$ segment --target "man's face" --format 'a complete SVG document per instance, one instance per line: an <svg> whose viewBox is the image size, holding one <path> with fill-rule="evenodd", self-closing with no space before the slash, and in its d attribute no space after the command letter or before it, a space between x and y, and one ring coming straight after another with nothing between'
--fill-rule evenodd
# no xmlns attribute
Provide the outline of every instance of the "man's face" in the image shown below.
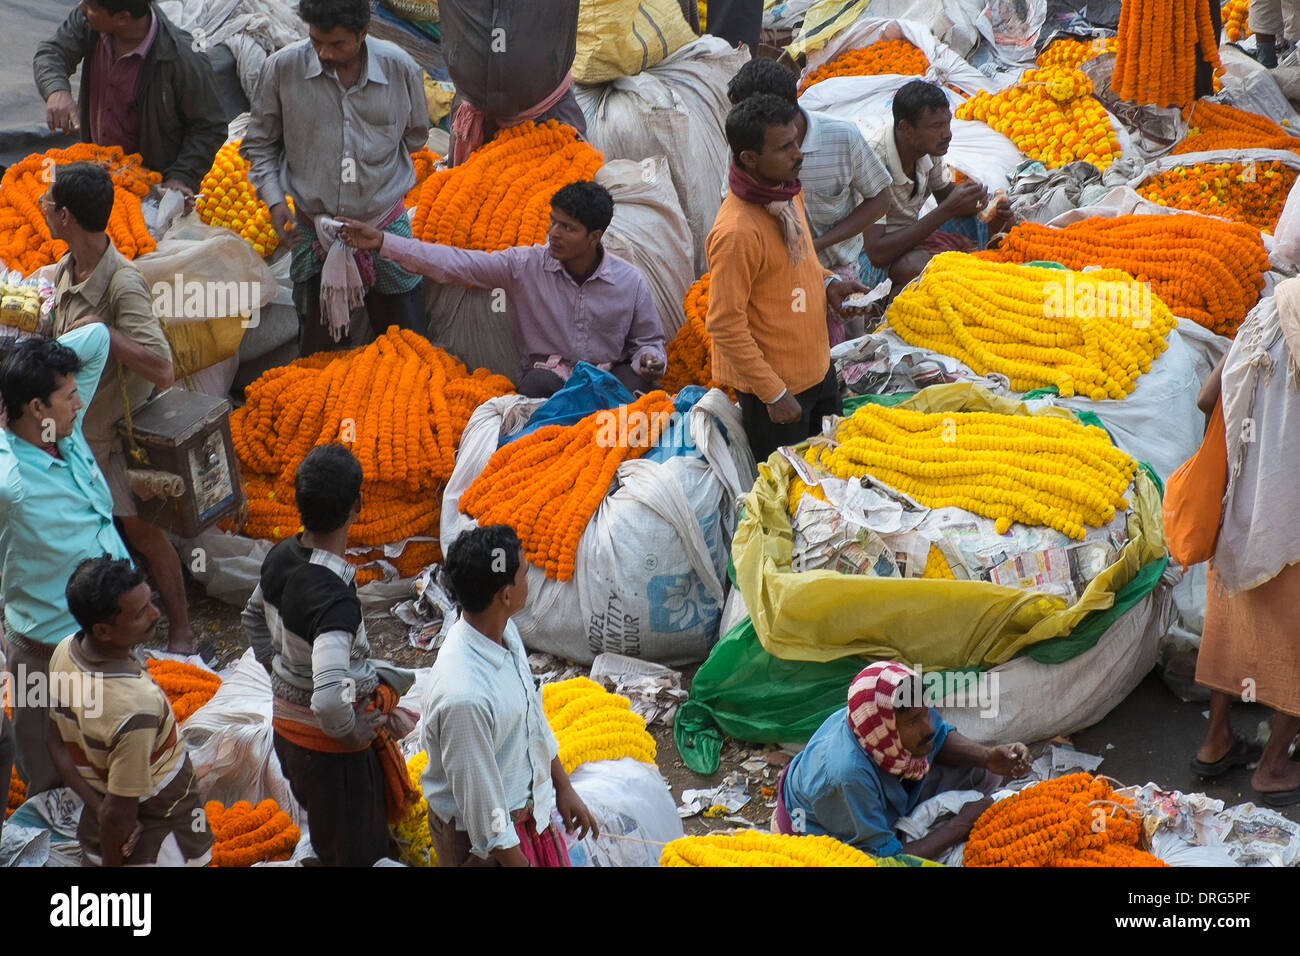
<svg viewBox="0 0 1300 956"><path fill-rule="evenodd" d="M78 6L91 29L101 33L115 33L120 27L123 17L128 23L132 18L124 12L117 14L111 14L94 0L80 0Z"/></svg>
<svg viewBox="0 0 1300 956"><path fill-rule="evenodd" d="M313 47L324 69L336 72L340 69L354 64L360 57L368 27L356 33L342 27L337 27L330 31L326 32L314 27L309 27L309 36Z"/></svg>
<svg viewBox="0 0 1300 956"><path fill-rule="evenodd" d="M765 127L763 149L759 152L745 150L741 156L743 166L758 179L772 182L787 183L799 178L803 158L799 143L796 123L792 123Z"/></svg>
<svg viewBox="0 0 1300 956"><path fill-rule="evenodd" d="M577 219L560 209L552 207L547 236L548 249L553 258L562 263L574 260L591 251L598 243L603 232L599 230L589 230Z"/></svg>
<svg viewBox="0 0 1300 956"><path fill-rule="evenodd" d="M52 238L66 240L67 236L63 233L62 224L63 214L56 210L53 195L53 188L51 185L40 198L38 202L44 217Z"/></svg>
<svg viewBox="0 0 1300 956"><path fill-rule="evenodd" d="M56 439L67 438L72 434L77 414L84 405L77 389L75 377L71 374L56 376L56 387L46 403L37 399L27 405L24 415L34 413L44 433L46 420L54 423Z"/></svg>
<svg viewBox="0 0 1300 956"><path fill-rule="evenodd" d="M930 718L930 711L928 707L914 707L905 709L901 708L895 711L896 728L899 734L902 745L907 751L916 756L924 756L929 754L933 748L935 734Z"/></svg>
<svg viewBox="0 0 1300 956"><path fill-rule="evenodd" d="M526 557L522 546L519 551L519 565L511 585L509 608L509 613L513 615L523 608L526 604L529 591L527 576Z"/></svg>
<svg viewBox="0 0 1300 956"><path fill-rule="evenodd" d="M118 597L119 614L112 622L96 625L95 636L99 640L125 650L153 639L161 613L151 600L151 588L147 582L142 582L134 588Z"/></svg>
<svg viewBox="0 0 1300 956"><path fill-rule="evenodd" d="M899 125L899 130L918 153L937 157L946 154L951 142L951 112L947 107L940 109L928 109L922 112L915 127L905 121Z"/></svg>

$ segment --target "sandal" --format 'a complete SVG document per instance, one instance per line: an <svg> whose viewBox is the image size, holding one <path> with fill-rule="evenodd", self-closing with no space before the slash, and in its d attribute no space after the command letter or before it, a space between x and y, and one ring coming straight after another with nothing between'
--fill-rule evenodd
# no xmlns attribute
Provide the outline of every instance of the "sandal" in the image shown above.
<svg viewBox="0 0 1300 956"><path fill-rule="evenodd" d="M1211 778L1220 776L1234 768L1241 766L1249 766L1258 762L1262 755L1263 748L1255 744L1251 744L1238 735L1226 754L1219 760L1213 763L1207 763L1194 758L1191 762L1191 769L1202 777ZM1300 796L1295 802L1300 802Z"/></svg>
<svg viewBox="0 0 1300 956"><path fill-rule="evenodd" d="M1267 792L1259 792L1264 803L1271 807L1286 807L1300 803L1300 787L1291 790Z"/></svg>

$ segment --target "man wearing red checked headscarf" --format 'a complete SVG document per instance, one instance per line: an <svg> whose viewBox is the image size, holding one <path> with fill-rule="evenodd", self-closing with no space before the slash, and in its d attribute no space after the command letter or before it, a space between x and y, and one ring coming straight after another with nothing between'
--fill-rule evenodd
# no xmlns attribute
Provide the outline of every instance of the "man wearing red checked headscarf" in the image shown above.
<svg viewBox="0 0 1300 956"><path fill-rule="evenodd" d="M927 691L917 673L898 662L875 662L861 671L849 687L848 706L830 715L780 777L773 828L776 832L832 836L876 857L904 853L931 860L963 841L1004 776L1020 776L1028 770L1028 750L1022 742L987 748L963 736L926 701ZM919 840L902 843L894 832L895 824L925 801L945 791L979 791L987 796L968 803L954 816Z"/></svg>

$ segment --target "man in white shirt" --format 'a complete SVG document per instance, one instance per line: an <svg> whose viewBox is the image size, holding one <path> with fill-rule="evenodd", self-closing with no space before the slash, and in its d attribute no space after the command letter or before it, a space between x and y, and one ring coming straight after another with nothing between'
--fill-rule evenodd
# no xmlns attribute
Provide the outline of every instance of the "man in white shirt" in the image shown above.
<svg viewBox="0 0 1300 956"><path fill-rule="evenodd" d="M475 529L456 539L446 554L445 573L463 615L452 627L434 665L423 701L420 738L429 760L420 782L430 809L430 827L434 851L441 866L569 866L567 847L550 821L552 809L557 810L569 833L598 835L597 823L571 785L558 756L558 745L548 723L517 627L509 618L524 607L528 592L523 548L515 532L503 524Z"/></svg>

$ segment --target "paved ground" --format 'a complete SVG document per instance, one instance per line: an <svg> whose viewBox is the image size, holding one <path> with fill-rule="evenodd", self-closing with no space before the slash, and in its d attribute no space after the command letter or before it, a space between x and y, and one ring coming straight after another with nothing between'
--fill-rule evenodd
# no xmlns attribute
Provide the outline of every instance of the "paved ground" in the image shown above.
<svg viewBox="0 0 1300 956"><path fill-rule="evenodd" d="M0 165L7 165L33 152L65 144L64 138L53 139L45 124L44 104L37 93L33 77L32 60L38 44L56 33L58 27L77 4L76 0L0 0L0 21L5 24L0 33Z"/></svg>

